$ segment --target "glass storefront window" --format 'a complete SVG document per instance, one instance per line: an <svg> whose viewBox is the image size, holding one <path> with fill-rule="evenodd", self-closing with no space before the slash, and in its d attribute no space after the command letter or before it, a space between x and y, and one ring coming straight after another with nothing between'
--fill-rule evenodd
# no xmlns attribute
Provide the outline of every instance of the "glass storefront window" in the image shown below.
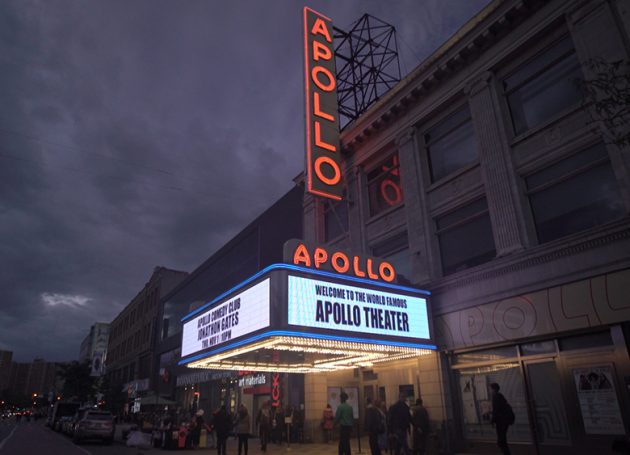
<svg viewBox="0 0 630 455"><path fill-rule="evenodd" d="M556 347L554 341L541 341L543 342L538 342L523 344L520 347L521 351L521 355L525 356L545 354L554 353L556 352Z"/></svg>
<svg viewBox="0 0 630 455"><path fill-rule="evenodd" d="M465 368L454 370L462 405L464 437L468 439L487 440L496 440L496 431L491 424L492 414L492 404L489 384L497 382L500 386L501 392L512 407L516 417L515 424L511 426L508 432L508 440L512 442L531 442L530 428L525 397L525 386L519 362L507 362L481 367Z"/></svg>
<svg viewBox="0 0 630 455"><path fill-rule="evenodd" d="M515 346L510 346L508 347L502 347L466 353L458 354L453 357L453 364L471 363L493 361L513 358L517 358L517 352Z"/></svg>

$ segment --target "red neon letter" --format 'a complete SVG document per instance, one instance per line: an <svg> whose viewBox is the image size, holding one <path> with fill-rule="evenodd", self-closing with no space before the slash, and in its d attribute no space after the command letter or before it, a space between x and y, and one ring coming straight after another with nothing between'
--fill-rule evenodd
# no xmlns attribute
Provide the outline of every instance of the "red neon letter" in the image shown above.
<svg viewBox="0 0 630 455"><path fill-rule="evenodd" d="M313 93L314 99L313 107L314 113L316 116L332 121L330 122L334 122L334 118L333 115L321 111L320 104L320 96L318 92L314 91Z"/></svg>
<svg viewBox="0 0 630 455"><path fill-rule="evenodd" d="M337 150L335 146L331 144L329 144L325 142L321 139L321 125L319 121L315 121L314 123L315 129L315 145L324 149L334 152L338 151Z"/></svg>
<svg viewBox="0 0 630 455"><path fill-rule="evenodd" d="M395 280L396 274L394 268L390 263L383 261L379 266L379 273L383 280L387 282L391 282Z"/></svg>
<svg viewBox="0 0 630 455"><path fill-rule="evenodd" d="M366 276L365 272L361 271L359 267L359 257L355 256L353 258L353 264L354 274L358 277L364 277Z"/></svg>
<svg viewBox="0 0 630 455"><path fill-rule="evenodd" d="M319 42L314 40L313 43L313 58L316 62L321 58L324 60L330 60L332 56L332 53L329 47Z"/></svg>
<svg viewBox="0 0 630 455"><path fill-rule="evenodd" d="M311 74L313 81L317 87L326 92L330 92L334 90L336 85L335 79L329 70L321 66L316 66L312 69ZM323 73L328 79L328 83L324 84L320 81L318 75L319 73Z"/></svg>
<svg viewBox="0 0 630 455"><path fill-rule="evenodd" d="M369 278L374 280L378 279L378 275L375 274L372 270L372 259L368 258L367 261L367 273Z"/></svg>
<svg viewBox="0 0 630 455"><path fill-rule="evenodd" d="M333 43L329 33L327 28L326 25L322 19L318 18L317 18L312 28L311 33L311 34L315 35L320 34L325 37L325 38L329 43Z"/></svg>
<svg viewBox="0 0 630 455"><path fill-rule="evenodd" d="M341 273L346 273L349 269L349 261L348 257L344 254L340 252L336 252L332 254L331 262L333 267L336 272ZM339 266L338 261L340 258L343 264Z"/></svg>
<svg viewBox="0 0 630 455"><path fill-rule="evenodd" d="M314 169L315 173L320 180L324 183L331 186L336 184L340 181L341 173L338 165L335 161L330 158L325 156L321 156L315 160L314 165ZM321 166L325 163L332 167L335 175L331 178L326 177L321 170Z"/></svg>
<svg viewBox="0 0 630 455"><path fill-rule="evenodd" d="M293 260L294 265L298 265L302 262L306 267L310 267L311 263L310 256L306 247L304 244L299 244L296 249L294 253Z"/></svg>
<svg viewBox="0 0 630 455"><path fill-rule="evenodd" d="M319 269L321 264L326 262L328 258L328 254L326 250L322 248L316 248L314 252L314 256L313 256L315 268Z"/></svg>

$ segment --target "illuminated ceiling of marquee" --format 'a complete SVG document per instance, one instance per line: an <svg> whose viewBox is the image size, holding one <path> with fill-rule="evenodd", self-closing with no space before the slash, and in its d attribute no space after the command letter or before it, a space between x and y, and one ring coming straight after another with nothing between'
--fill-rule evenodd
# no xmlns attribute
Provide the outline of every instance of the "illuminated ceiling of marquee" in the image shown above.
<svg viewBox="0 0 630 455"><path fill-rule="evenodd" d="M339 370L360 367L370 367L380 362L409 358L430 354L433 350L410 347L347 341L304 338L289 336L274 336L262 341L244 346L239 347L188 363L187 367L235 370L299 373L308 373Z"/></svg>

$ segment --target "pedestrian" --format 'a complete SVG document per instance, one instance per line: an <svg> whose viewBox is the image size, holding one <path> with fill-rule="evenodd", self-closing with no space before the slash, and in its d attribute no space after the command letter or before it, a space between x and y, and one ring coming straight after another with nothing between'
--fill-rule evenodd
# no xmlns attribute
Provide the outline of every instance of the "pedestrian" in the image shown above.
<svg viewBox="0 0 630 455"><path fill-rule="evenodd" d="M340 429L340 436L338 448L338 455L351 455L350 442L350 437L354 423L352 407L347 402L348 396L346 392L341 392L340 397L341 402L337 408L334 423L339 425Z"/></svg>
<svg viewBox="0 0 630 455"><path fill-rule="evenodd" d="M327 405L323 412L322 417L321 426L324 432L325 436L326 443L330 443L332 440L333 427L334 417L333 411L330 404Z"/></svg>
<svg viewBox="0 0 630 455"><path fill-rule="evenodd" d="M365 424L366 430L368 432L371 455L381 455L381 451L379 443L379 436L385 432L386 428L386 424L384 416L380 410L380 400L376 399L373 405L370 397L367 400Z"/></svg>
<svg viewBox="0 0 630 455"><path fill-rule="evenodd" d="M400 392L398 401L389 408L389 416L390 438L393 446L392 450L395 455L401 455L399 454L409 455L410 452L407 440L408 435L411 422L411 416L409 407L406 401L406 395Z"/></svg>
<svg viewBox="0 0 630 455"><path fill-rule="evenodd" d="M232 428L232 421L230 415L227 410L225 405L222 405L215 415L213 420L214 422L214 428L216 433L217 443L217 455L226 455L226 446L229 435Z"/></svg>
<svg viewBox="0 0 630 455"><path fill-rule="evenodd" d="M497 444L503 455L511 455L507 441L507 431L510 425L514 424L515 416L513 410L505 398L500 392L500 387L498 383L491 383L490 386L492 397L492 418L491 423L495 425L497 436Z"/></svg>
<svg viewBox="0 0 630 455"><path fill-rule="evenodd" d="M193 418L194 425L191 430L191 436L192 448L195 449L199 448L200 443L201 431L203 429L206 427L205 422L203 417L204 413L204 409L198 409Z"/></svg>
<svg viewBox="0 0 630 455"><path fill-rule="evenodd" d="M379 435L378 440L379 444L379 448L386 453L389 453L389 432L388 434L389 425L387 407L385 401L380 401L379 399L380 403L380 407L375 405L379 410L382 418L385 423L385 432Z"/></svg>
<svg viewBox="0 0 630 455"><path fill-rule="evenodd" d="M250 430L250 418L247 407L242 403L241 403L238 408L235 428L238 439L238 455L242 455L243 450L245 455L249 454L248 453L248 441Z"/></svg>
<svg viewBox="0 0 630 455"><path fill-rule="evenodd" d="M257 415L256 422L258 426L259 430L259 435L261 447L261 452L266 452L270 434L271 420L271 414L269 402L267 399L263 404Z"/></svg>
<svg viewBox="0 0 630 455"><path fill-rule="evenodd" d="M303 443L304 437L303 439L304 419L304 404L300 404L298 409L295 410L293 416L294 440L298 443Z"/></svg>
<svg viewBox="0 0 630 455"><path fill-rule="evenodd" d="M412 414L413 440L413 455L424 455L426 450L426 443L430 428L430 424L428 412L424 406L421 398L417 398L415 405L411 408Z"/></svg>

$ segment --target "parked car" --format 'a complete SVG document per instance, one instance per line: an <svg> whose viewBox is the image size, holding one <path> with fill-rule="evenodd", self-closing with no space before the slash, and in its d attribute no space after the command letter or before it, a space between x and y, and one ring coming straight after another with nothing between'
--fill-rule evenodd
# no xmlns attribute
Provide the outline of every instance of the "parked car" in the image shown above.
<svg viewBox="0 0 630 455"><path fill-rule="evenodd" d="M53 427L54 431L65 433L65 429L67 428L67 425L72 423L73 417L71 416L61 416L55 423Z"/></svg>
<svg viewBox="0 0 630 455"><path fill-rule="evenodd" d="M109 412L96 409L87 409L80 412L75 422L72 436L75 443L79 443L85 440L92 439L98 439L107 444L112 444L114 436L114 422L113 415Z"/></svg>
<svg viewBox="0 0 630 455"><path fill-rule="evenodd" d="M47 423L50 427L56 431L62 430L58 424L59 419L65 416L72 417L80 407L80 403L70 402L63 402L59 401L55 403Z"/></svg>

